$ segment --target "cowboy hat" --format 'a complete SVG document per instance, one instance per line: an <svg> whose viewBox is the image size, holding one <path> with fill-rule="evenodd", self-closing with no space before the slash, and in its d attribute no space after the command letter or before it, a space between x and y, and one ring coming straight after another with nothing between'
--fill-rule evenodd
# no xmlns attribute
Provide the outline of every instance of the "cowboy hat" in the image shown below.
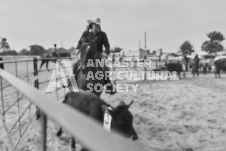
<svg viewBox="0 0 226 151"><path fill-rule="evenodd" d="M96 17L92 19L88 19L87 21L89 24L94 23L95 24L102 25L101 20L100 18Z"/></svg>

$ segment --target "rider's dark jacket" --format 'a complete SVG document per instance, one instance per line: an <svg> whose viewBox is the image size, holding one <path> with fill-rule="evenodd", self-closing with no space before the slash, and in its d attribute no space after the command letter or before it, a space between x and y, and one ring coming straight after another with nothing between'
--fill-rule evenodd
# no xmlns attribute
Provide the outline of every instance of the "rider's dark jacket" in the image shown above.
<svg viewBox="0 0 226 151"><path fill-rule="evenodd" d="M95 36L92 32L86 31L84 32L83 32L82 36L79 41L77 47L77 49L81 49L80 48L82 44L82 43L86 42L87 44L87 42L95 44L96 48L97 46L97 51L100 53L104 52L103 51L103 46L105 47L105 51L108 55L110 51L110 49L109 51L110 47L106 33L102 31L97 32Z"/></svg>

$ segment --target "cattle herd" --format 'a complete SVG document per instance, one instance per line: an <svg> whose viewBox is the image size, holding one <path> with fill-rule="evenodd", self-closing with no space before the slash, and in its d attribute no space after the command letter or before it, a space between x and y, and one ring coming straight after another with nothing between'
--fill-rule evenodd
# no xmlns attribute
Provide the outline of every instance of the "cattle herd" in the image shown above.
<svg viewBox="0 0 226 151"><path fill-rule="evenodd" d="M176 71L180 79L181 76L181 72L185 72L191 70L192 75L195 76L196 73L198 77L200 72L204 74L214 72L215 74L216 79L217 77L221 78L220 73L225 72L226 70L226 57L224 56L219 56L221 57L217 57L207 60L206 60L202 58L197 64L195 63L193 58L188 61L187 64L183 59L181 60L176 60L166 61L165 65L166 66L155 69L157 71L166 70L171 72ZM186 71L186 63L187 65L188 67ZM185 77L185 74L184 75Z"/></svg>

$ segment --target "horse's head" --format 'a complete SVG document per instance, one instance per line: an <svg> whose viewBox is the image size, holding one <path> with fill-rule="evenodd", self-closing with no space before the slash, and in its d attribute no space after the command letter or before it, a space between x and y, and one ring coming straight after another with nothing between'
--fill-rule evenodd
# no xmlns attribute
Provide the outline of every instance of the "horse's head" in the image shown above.
<svg viewBox="0 0 226 151"><path fill-rule="evenodd" d="M89 60L93 60L93 62L95 61L97 49L96 48L93 44L86 43L82 45L80 50L81 54L80 52L81 57L80 55L81 61L81 67L82 71L85 71L87 64Z"/></svg>

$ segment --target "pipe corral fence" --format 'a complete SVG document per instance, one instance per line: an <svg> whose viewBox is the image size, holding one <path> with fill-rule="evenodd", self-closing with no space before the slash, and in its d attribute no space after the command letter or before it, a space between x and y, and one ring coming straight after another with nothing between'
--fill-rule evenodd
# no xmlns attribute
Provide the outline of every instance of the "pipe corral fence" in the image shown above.
<svg viewBox="0 0 226 151"><path fill-rule="evenodd" d="M64 105L60 102L64 97L65 93L65 89L61 88L57 88L53 93L46 94L45 90L50 80L52 72L47 72L48 70L38 70L38 63L44 59L34 57L36 58L13 60L0 60L0 85L1 96L0 109L1 113L0 120L0 150L5 150L10 151L20 149L24 146L18 147L26 132L30 125L36 121L35 118L37 114L37 106L41 111L41 120L39 123L41 126L41 132L39 132L41 150L46 151L48 147L47 140L47 117L55 121L71 134L84 145L93 150L100 151L126 151L128 150L133 151L144 150L136 146L116 133L109 133L93 120L89 119L84 115L75 110L74 110L69 107ZM136 59L132 56L127 56L125 62L129 63L134 62L124 67L112 67L111 71L128 71L132 70L141 71L148 71L152 68L144 67L138 67ZM158 67L162 67L164 63L156 61L154 66ZM110 59L113 63L121 58L114 57ZM76 60L76 58L51 58L54 59L69 59ZM54 81L61 80L61 77L57 77ZM49 70L54 71L54 67ZM144 80L146 80L146 75L144 75ZM121 81L116 79L117 83ZM55 66L52 64L48 64L50 65Z"/></svg>
<svg viewBox="0 0 226 151"><path fill-rule="evenodd" d="M38 111L33 103L25 96L17 89L8 81L0 75L0 88L1 94L0 99L1 97L0 105L1 117L0 115L1 120L0 127L1 128L7 129L7 133L11 135L11 139L14 142L13 149L16 149L28 128L34 119L35 115L37 116ZM50 79L48 75L51 75L52 72L47 72L48 73L43 75L41 74L48 70L38 70L38 62L45 59L36 59L38 57L32 58L32 56L26 57L31 59L22 59L22 57L16 57L16 60L10 60L8 55L7 57L3 56L3 58L0 58L0 68L3 69L12 74L16 77L28 83L38 89L44 87L49 83ZM52 95L56 95L56 100L60 100L58 93L62 88L58 88ZM40 81L39 76L47 77L45 78L49 80ZM5 140L0 136L0 148L1 146L1 140ZM46 119L42 120L45 125L46 123ZM57 60L54 58L48 58L48 60L52 59ZM63 98L64 94L60 97ZM71 57L66 59L72 59ZM14 59L15 57L10 57ZM58 60L62 58L57 58ZM49 69L51 71L54 69ZM60 78L54 79L56 80Z"/></svg>

